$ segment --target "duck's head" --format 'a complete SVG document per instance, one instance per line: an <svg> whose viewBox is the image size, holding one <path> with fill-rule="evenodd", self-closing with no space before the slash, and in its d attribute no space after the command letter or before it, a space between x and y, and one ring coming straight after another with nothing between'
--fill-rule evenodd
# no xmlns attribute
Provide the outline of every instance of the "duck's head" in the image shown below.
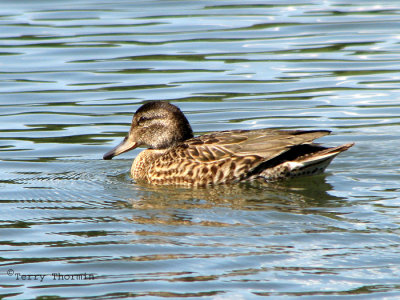
<svg viewBox="0 0 400 300"><path fill-rule="evenodd" d="M188 139L193 137L193 132L188 121L179 108L167 102L161 101L152 101L141 106L134 114L130 130L127 137L118 145L103 156L103 159L111 159L116 156L140 146L143 146L154 149L166 149L174 146Z"/></svg>

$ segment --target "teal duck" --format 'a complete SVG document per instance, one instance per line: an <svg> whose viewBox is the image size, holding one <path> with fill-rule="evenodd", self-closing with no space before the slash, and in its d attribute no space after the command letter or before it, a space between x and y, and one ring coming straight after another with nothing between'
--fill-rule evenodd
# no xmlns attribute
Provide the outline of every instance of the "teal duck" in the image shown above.
<svg viewBox="0 0 400 300"><path fill-rule="evenodd" d="M195 137L188 121L179 108L167 102L161 101L152 101L141 106L134 115L129 133L119 145L105 154L103 158L107 160L120 154L141 146L149 148L138 154L132 165L130 173L134 181L162 185L177 185L202 186L220 184L259 179L270 181L304 175L312 175L322 173L335 156L351 147L353 142L336 147L327 148L313 142L313 140L329 134L328 130L282 130L274 129L234 130L215 132Z"/></svg>

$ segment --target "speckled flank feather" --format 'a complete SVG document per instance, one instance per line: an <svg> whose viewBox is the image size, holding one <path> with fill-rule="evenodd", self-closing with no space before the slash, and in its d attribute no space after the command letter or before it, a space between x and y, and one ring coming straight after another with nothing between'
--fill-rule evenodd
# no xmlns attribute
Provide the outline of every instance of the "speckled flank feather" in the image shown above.
<svg viewBox="0 0 400 300"><path fill-rule="evenodd" d="M104 159L110 159L114 156L141 145L151 148L141 152L134 161L131 168L131 174L135 181L163 185L179 185L202 186L258 179L269 181L304 175L320 174L337 154L350 148L353 144L348 144L333 148L327 148L313 143L314 139L327 135L329 131L276 130L272 129L244 130L221 131L197 137L193 137L189 123L177 107L164 102L151 102L141 107L133 118L131 130L127 138L117 147L105 154Z"/></svg>
<svg viewBox="0 0 400 300"><path fill-rule="evenodd" d="M156 184L160 184L197 185L202 186L212 184L228 183L243 180L250 169L262 160L257 156L237 157L226 157L216 160L212 159L206 162L205 157L199 159L188 154L192 149L186 152L181 148L179 149L161 151L157 150L146 150L140 153L132 165L131 172L132 177L136 180ZM188 156L185 157L185 152Z"/></svg>

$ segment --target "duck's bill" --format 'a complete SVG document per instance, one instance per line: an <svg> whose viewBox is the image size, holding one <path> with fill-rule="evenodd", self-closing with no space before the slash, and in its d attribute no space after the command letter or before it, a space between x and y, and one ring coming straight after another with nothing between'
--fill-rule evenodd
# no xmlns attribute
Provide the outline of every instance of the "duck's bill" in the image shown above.
<svg viewBox="0 0 400 300"><path fill-rule="evenodd" d="M137 147L138 146L137 143L130 141L128 137L126 137L121 143L111 150L104 154L103 159L105 160L109 160L116 156L133 149Z"/></svg>

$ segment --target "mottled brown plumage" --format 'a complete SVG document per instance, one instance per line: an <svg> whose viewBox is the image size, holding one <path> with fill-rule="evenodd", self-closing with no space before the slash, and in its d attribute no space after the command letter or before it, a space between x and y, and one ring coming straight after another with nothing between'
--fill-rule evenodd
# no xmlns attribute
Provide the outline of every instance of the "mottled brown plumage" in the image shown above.
<svg viewBox="0 0 400 300"><path fill-rule="evenodd" d="M110 159L115 156L140 146L145 146L150 148L141 152L134 161L131 168L131 175L136 181L154 184L160 184L202 186L213 184L229 183L260 178L267 181L303 175L317 174L322 172L336 155L352 146L352 143L332 148L328 148L312 143L313 140L331 133L325 130L313 131L267 129L222 131L194 137L189 123L181 111L174 105L161 101L154 101L145 104L138 109L133 118L131 128L127 137L116 147L104 155L103 159Z"/></svg>

